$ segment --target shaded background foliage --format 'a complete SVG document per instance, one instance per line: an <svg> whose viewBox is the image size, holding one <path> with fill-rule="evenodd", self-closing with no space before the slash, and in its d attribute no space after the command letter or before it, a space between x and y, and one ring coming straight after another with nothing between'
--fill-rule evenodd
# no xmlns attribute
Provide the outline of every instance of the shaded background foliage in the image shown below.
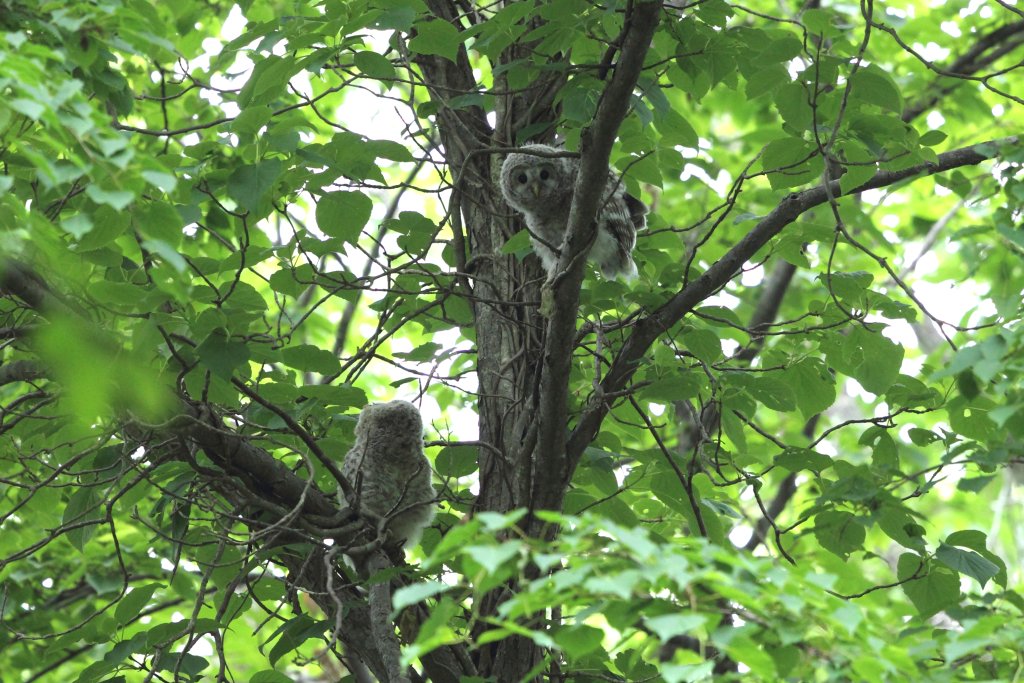
<svg viewBox="0 0 1024 683"><path fill-rule="evenodd" d="M1019 74L1024 17L1013 3L782 3L765 9L727 3L386 1L315 2L35 3L0 0L0 236L4 257L0 275L0 669L20 680L351 680L516 681L1015 679L1022 671L1020 435L1024 430L1020 314L1024 289ZM442 510L407 564L336 497L338 467L362 405L398 396L422 404ZM503 153L528 140L551 142L556 136L582 159L560 276L546 284L520 224L493 187ZM608 162L654 210L637 246L638 281L605 281L581 260ZM388 563L393 605L341 561L346 552ZM390 644L397 632L408 674L399 673Z"/></svg>

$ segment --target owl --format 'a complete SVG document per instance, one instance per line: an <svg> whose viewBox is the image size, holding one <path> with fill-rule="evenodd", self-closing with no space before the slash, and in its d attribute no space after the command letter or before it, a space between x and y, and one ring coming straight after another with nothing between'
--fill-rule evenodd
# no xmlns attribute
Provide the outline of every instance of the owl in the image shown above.
<svg viewBox="0 0 1024 683"><path fill-rule="evenodd" d="M410 547L417 543L423 529L432 521L435 511L435 491L431 483L431 468L423 449L423 426L419 410L408 401L396 400L387 403L369 404L362 409L355 430L356 442L343 460L342 473L356 491L360 507L382 517L390 517L387 526L393 538Z"/></svg>
<svg viewBox="0 0 1024 683"><path fill-rule="evenodd" d="M579 159L562 157L552 158L533 155L529 151L558 152L562 150L546 145L534 144L521 147L522 152L512 153L504 160L501 171L501 189L506 202L524 216L533 249L550 277L557 265L559 250L566 232L573 190L579 166ZM646 225L647 208L641 201L626 193L624 185L615 173L609 172L607 183L596 217L596 237L590 248L588 258L599 265L606 278L621 276L628 281L638 274L631 254L636 242L636 232Z"/></svg>

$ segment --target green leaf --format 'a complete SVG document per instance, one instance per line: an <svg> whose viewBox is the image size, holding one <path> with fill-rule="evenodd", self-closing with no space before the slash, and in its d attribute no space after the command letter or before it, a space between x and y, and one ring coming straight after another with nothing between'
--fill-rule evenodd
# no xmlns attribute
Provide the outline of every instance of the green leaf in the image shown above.
<svg viewBox="0 0 1024 683"><path fill-rule="evenodd" d="M820 544L826 549L845 560L851 553L861 549L866 538L866 531L854 515L848 512L831 510L822 512L816 515L815 520L814 533Z"/></svg>
<svg viewBox="0 0 1024 683"><path fill-rule="evenodd" d="M299 391L302 395L316 399L328 405L332 405L344 408L360 408L368 403L365 392L361 389L348 385L334 385L312 384L301 387Z"/></svg>
<svg viewBox="0 0 1024 683"><path fill-rule="evenodd" d="M897 577L902 583L902 589L923 618L929 617L944 609L952 607L960 601L960 586L957 574L945 569L927 565L921 557L914 553L904 553L898 560ZM915 573L924 577L909 580Z"/></svg>
<svg viewBox="0 0 1024 683"><path fill-rule="evenodd" d="M307 344L301 344L281 349L282 360L288 366L304 372L314 372L325 375L337 372L340 368L340 363L336 356L329 351Z"/></svg>
<svg viewBox="0 0 1024 683"><path fill-rule="evenodd" d="M445 446L438 454L435 461L435 467L440 476L457 477L468 476L477 470L477 448L468 446Z"/></svg>
<svg viewBox="0 0 1024 683"><path fill-rule="evenodd" d="M508 239L501 248L501 254L514 254L522 256L530 252L532 248L529 234L527 230L521 230Z"/></svg>
<svg viewBox="0 0 1024 683"><path fill-rule="evenodd" d="M824 411L835 403L837 393L835 383L835 378L828 370L827 366L819 358L803 358L789 366L784 374L785 381L793 390L798 408L807 420Z"/></svg>
<svg viewBox="0 0 1024 683"><path fill-rule="evenodd" d="M786 68L779 64L771 64L751 75L747 80L746 95L748 99L753 100L763 95L774 92L779 87L792 81Z"/></svg>
<svg viewBox="0 0 1024 683"><path fill-rule="evenodd" d="M81 552L84 552L85 545L96 531L100 522L104 516L103 507L97 496L96 490L91 487L79 489L72 494L65 508L61 526L70 527L65 535L70 543Z"/></svg>
<svg viewBox="0 0 1024 683"><path fill-rule="evenodd" d="M273 665L285 655L296 650L308 639L321 636L329 628L326 622L313 620L309 615L301 614L285 622L274 634L280 633L280 636L268 655L269 662Z"/></svg>
<svg viewBox="0 0 1024 683"><path fill-rule="evenodd" d="M766 373L736 373L730 376L730 383L741 388L755 400L773 410L787 412L796 409L796 395L790 385Z"/></svg>
<svg viewBox="0 0 1024 683"><path fill-rule="evenodd" d="M299 69L293 56L283 57L271 54L260 60L256 61L249 79L240 92L238 98L239 105L244 109L252 105L269 103L280 93L284 91L289 80Z"/></svg>
<svg viewBox="0 0 1024 683"><path fill-rule="evenodd" d="M907 548L917 550L921 552L925 551L924 528L904 509L894 505L884 505L877 515L877 522L882 531L892 539Z"/></svg>
<svg viewBox="0 0 1024 683"><path fill-rule="evenodd" d="M450 585L437 581L422 581L398 588L394 593L392 598L393 608L392 616L396 615L407 607L418 603L428 598L453 589Z"/></svg>
<svg viewBox="0 0 1024 683"><path fill-rule="evenodd" d="M76 214L63 219L60 223L61 227L75 238L80 239L92 230L93 226L92 218L85 214Z"/></svg>
<svg viewBox="0 0 1024 683"><path fill-rule="evenodd" d="M995 564L974 551L961 549L943 542L935 552L936 559L951 569L974 578L984 588L988 580L996 576L999 572L999 567Z"/></svg>
<svg viewBox="0 0 1024 683"><path fill-rule="evenodd" d="M500 545L475 545L465 548L464 552L485 569L488 574L495 574L503 565L519 555L521 548L520 542L507 542Z"/></svg>
<svg viewBox="0 0 1024 683"><path fill-rule="evenodd" d="M86 195L92 200L98 204L104 204L109 206L118 211L120 211L124 209L135 200L135 194L126 190L118 190L114 189L108 190L102 188L94 184L88 186L85 191Z"/></svg>
<svg viewBox="0 0 1024 683"><path fill-rule="evenodd" d="M948 137L946 133L937 129L933 129L926 132L920 137L919 142L921 145L928 146L933 146L944 142Z"/></svg>
<svg viewBox="0 0 1024 683"><path fill-rule="evenodd" d="M781 454L775 457L775 464L792 472L803 470L808 470L818 473L832 466L832 458L827 455L809 449L793 447L789 447Z"/></svg>
<svg viewBox="0 0 1024 683"><path fill-rule="evenodd" d="M601 648L604 640L604 630L583 624L561 627L555 632L554 639L559 648L564 652L570 660L576 660Z"/></svg>
<svg viewBox="0 0 1024 683"><path fill-rule="evenodd" d="M252 675L249 680L249 683L293 683L293 679L290 677L280 672L271 669L257 672Z"/></svg>
<svg viewBox="0 0 1024 683"><path fill-rule="evenodd" d="M216 375L226 380L230 380L235 372L248 365L249 359L249 348L244 342L231 340L220 330L215 330L197 347L196 351L202 363Z"/></svg>
<svg viewBox="0 0 1024 683"><path fill-rule="evenodd" d="M697 397L703 384L701 378L694 372L680 372L678 375L655 380L641 390L644 398L648 400L668 403L685 400Z"/></svg>
<svg viewBox="0 0 1024 683"><path fill-rule="evenodd" d="M135 224L141 233L152 239L161 241L171 246L178 246L182 239L182 232L183 224L180 214L169 204L162 202L148 202L135 213Z"/></svg>
<svg viewBox="0 0 1024 683"><path fill-rule="evenodd" d="M419 254L431 244L438 229L435 223L418 212L404 211L399 214L398 218L388 222L387 227L400 235L398 242L403 251L409 254Z"/></svg>
<svg viewBox="0 0 1024 683"><path fill-rule="evenodd" d="M885 337L878 331L868 330L862 325L856 325L845 337L838 340L839 344L835 344L836 338L832 337L822 344L830 364L838 370L854 378L868 391L881 396L897 379L904 355L903 347Z"/></svg>
<svg viewBox="0 0 1024 683"><path fill-rule="evenodd" d="M821 159L814 147L800 138L789 137L775 140L766 145L761 157L761 163L773 189L782 189L799 186L815 180L820 176L823 167Z"/></svg>
<svg viewBox="0 0 1024 683"><path fill-rule="evenodd" d="M714 332L704 329L692 329L683 334L682 341L684 346L700 360L708 364L713 363L722 357L722 352L721 343L718 337Z"/></svg>
<svg viewBox="0 0 1024 683"><path fill-rule="evenodd" d="M869 65L860 67L851 79L850 87L853 94L852 97L870 102L886 110L899 114L903 112L903 98L898 87L886 71L875 65Z"/></svg>
<svg viewBox="0 0 1024 683"><path fill-rule="evenodd" d="M263 202L269 200L283 168L282 162L277 159L267 159L256 164L242 166L236 169L229 177L227 181L227 193L241 209L259 214Z"/></svg>
<svg viewBox="0 0 1024 683"><path fill-rule="evenodd" d="M391 62L385 57L375 52L369 51L362 51L355 54L353 60L356 67L364 74L372 78L379 79L394 79L396 74L395 69Z"/></svg>
<svg viewBox="0 0 1024 683"><path fill-rule="evenodd" d="M649 629L654 632L662 642L666 642L675 636L689 634L703 626L707 621L707 616L703 614L677 614L664 614L645 618L644 622Z"/></svg>
<svg viewBox="0 0 1024 683"><path fill-rule="evenodd" d="M409 42L409 49L416 53L424 55L435 55L443 57L454 63L456 59L463 37L457 29L449 22L438 19L418 22L412 27L415 34Z"/></svg>
<svg viewBox="0 0 1024 683"><path fill-rule="evenodd" d="M7 106L29 118L36 121L42 118L43 114L46 112L46 108L38 102L22 98L15 98L7 101Z"/></svg>
<svg viewBox="0 0 1024 683"><path fill-rule="evenodd" d="M352 192L333 192L323 196L317 201L316 212L317 226L326 235L338 238L350 243L355 243L358 239L371 214L373 206L372 200L362 192L354 191Z"/></svg>
<svg viewBox="0 0 1024 683"><path fill-rule="evenodd" d="M152 583L142 586L136 587L126 594L117 605L114 614L114 618L118 627L123 626L137 617L152 597L155 592L162 584Z"/></svg>

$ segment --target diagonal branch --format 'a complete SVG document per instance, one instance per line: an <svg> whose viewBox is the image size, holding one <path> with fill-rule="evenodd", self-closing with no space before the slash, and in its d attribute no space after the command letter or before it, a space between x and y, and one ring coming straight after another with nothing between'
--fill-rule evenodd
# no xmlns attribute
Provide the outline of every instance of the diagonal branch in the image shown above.
<svg viewBox="0 0 1024 683"><path fill-rule="evenodd" d="M1019 144L1019 137L1015 136L955 150L939 155L937 163L926 163L895 171L879 171L869 182L843 193L838 180L789 195L728 252L697 279L686 286L654 312L637 322L602 382L602 394L624 390L647 351L657 337L681 320L700 303L720 289L737 274L745 262L772 238L808 210L825 203L832 197L859 194L867 190L889 186L918 176L923 177L965 166L976 165L997 155L1001 148ZM566 449L570 470L578 461L587 445L592 441L609 409L609 405L598 397L583 414L569 439Z"/></svg>
<svg viewBox="0 0 1024 683"><path fill-rule="evenodd" d="M938 71L941 76L958 79L973 75L1000 57L1020 46L1024 39L1024 21L1019 21L1012 24L1005 24L979 37L973 45L945 68ZM945 82L940 78L922 98L908 105L901 117L903 121L908 122L916 118L933 106L958 86L961 81Z"/></svg>
<svg viewBox="0 0 1024 683"><path fill-rule="evenodd" d="M659 21L661 10L661 2L636 2L626 17L621 55L610 82L602 94L593 123L582 135L580 164L567 226L567 233L557 270L558 274L551 284L554 304L547 327L540 383L538 440L534 450L535 472L531 503L534 508L558 508L572 469L565 450L565 433L569 380L580 289L584 273L583 252L594 236L597 208L607 182L609 157L618 130L628 110L628 105Z"/></svg>

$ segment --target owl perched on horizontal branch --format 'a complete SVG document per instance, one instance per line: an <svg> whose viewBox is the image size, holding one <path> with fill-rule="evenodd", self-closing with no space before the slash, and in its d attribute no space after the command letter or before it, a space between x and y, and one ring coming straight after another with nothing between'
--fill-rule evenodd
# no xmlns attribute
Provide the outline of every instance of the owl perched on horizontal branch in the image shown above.
<svg viewBox="0 0 1024 683"><path fill-rule="evenodd" d="M388 519L387 526L392 538L410 547L417 543L424 528L432 521L435 511L435 492L431 482L431 469L423 448L423 425L419 410L408 401L397 400L386 403L370 404L362 409L355 430L356 442L344 458L342 473L355 490L360 510L366 510Z"/></svg>
<svg viewBox="0 0 1024 683"><path fill-rule="evenodd" d="M556 268L562 243L566 232L573 192L580 162L577 158L539 156L530 152L557 153L563 151L547 145L534 144L521 147L521 152L509 154L504 161L501 172L501 189L506 202L524 216L533 248L549 277ZM623 181L613 172L609 172L607 184L596 217L596 236L589 250L588 259L597 263L606 278L621 276L628 281L638 274L631 254L636 242L636 232L646 225L647 208L641 201L627 193Z"/></svg>

